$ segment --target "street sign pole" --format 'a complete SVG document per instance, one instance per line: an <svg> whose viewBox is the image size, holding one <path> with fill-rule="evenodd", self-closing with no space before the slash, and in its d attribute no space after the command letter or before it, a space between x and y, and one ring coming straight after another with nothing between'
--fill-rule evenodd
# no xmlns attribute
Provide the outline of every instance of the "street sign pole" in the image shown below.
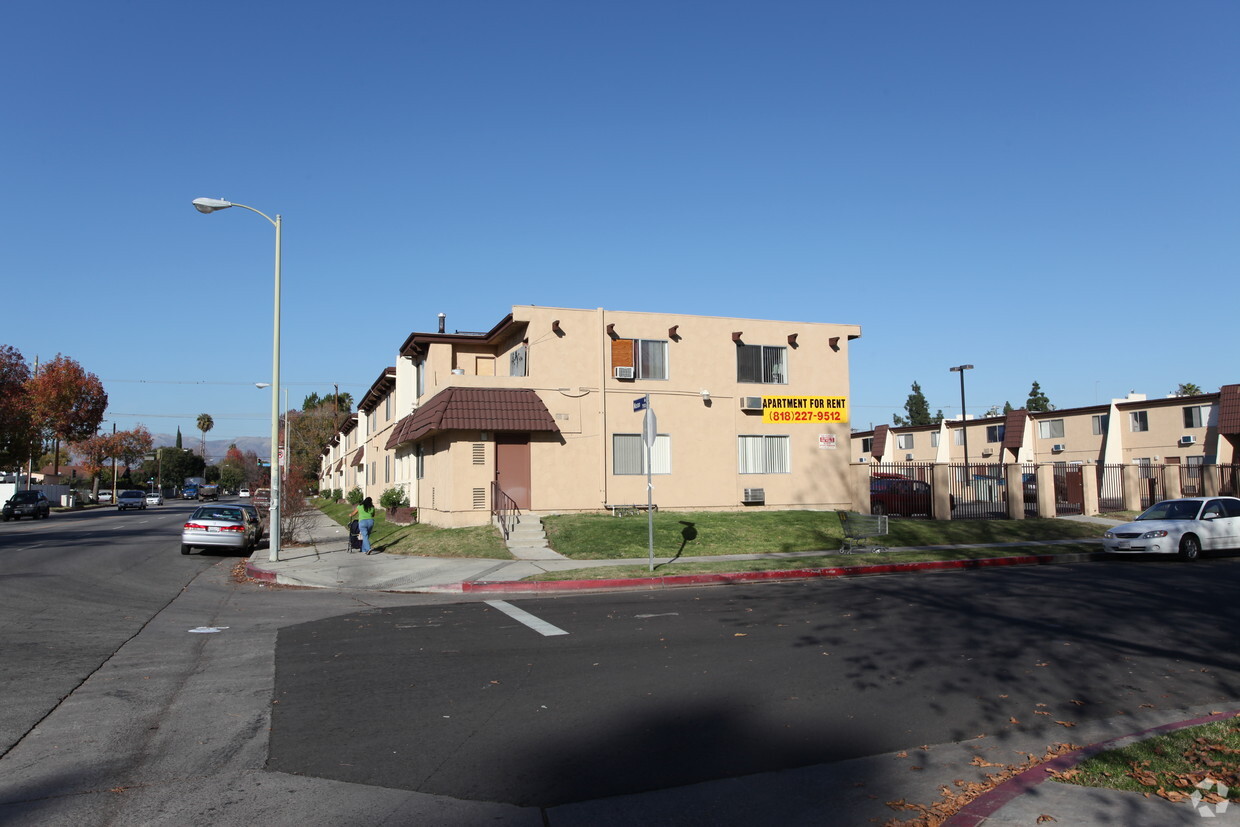
<svg viewBox="0 0 1240 827"><path fill-rule="evenodd" d="M646 449L647 485L648 544L649 562L649 570L654 571L653 495L652 470L652 450L657 437L657 420L654 412L650 405L649 394L645 396L643 428L642 434Z"/></svg>

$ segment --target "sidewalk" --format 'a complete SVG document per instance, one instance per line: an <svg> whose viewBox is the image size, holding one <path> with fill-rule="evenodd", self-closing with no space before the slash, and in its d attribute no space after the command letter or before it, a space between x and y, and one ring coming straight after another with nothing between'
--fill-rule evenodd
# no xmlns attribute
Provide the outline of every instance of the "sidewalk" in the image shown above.
<svg viewBox="0 0 1240 827"><path fill-rule="evenodd" d="M318 588L434 593L512 593L584 591L644 588L828 576L940 571L949 566L943 563L883 564L878 555L856 553L856 566L808 571L795 568L797 558L821 556L821 552L683 557L682 562L787 558L788 570L727 575L687 575L626 581L553 581L525 584L516 582L542 572L628 564L645 565L649 559L592 561L561 559L532 560L456 559L349 553L347 530L320 512L313 513L303 543L281 549L281 561L269 562L266 546L255 551L246 565L247 573L256 580ZM1096 722L1077 733L1089 746L1022 773L977 798L942 824L952 827L1009 827L1053 823L1082 826L1122 824L1131 827L1199 824L1202 816L1191 806L1137 794L1070 785L1050 780L1048 769L1065 770L1098 751L1165 731L1235 714L1236 710L1211 717L1205 709L1189 711L1201 717L1182 720L1174 711ZM593 811L591 802L565 807L548 815L567 816L569 821L589 813L601 823L666 815L670 800L703 794L696 784L694 789L660 791L609 803L607 813ZM944 744L934 748L937 757L920 756L928 771L940 763L941 772L925 772L923 777L963 777L981 781L985 774L969 763L978 752L973 744ZM1095 558L1091 554L1033 555L989 561L952 561L952 567L1080 562ZM817 784L841 783L834 777L851 771L843 767L810 768L774 775L797 778L805 774L819 776ZM759 777L726 780L734 794L752 784L781 784L765 773ZM932 788L905 797L929 806L938 800ZM913 818L914 813L891 811L892 824ZM851 814L867 824L874 812L858 809ZM800 823L805 813L787 812L787 823ZM841 810L839 824L851 823L849 814ZM881 761L891 756L877 756L865 761Z"/></svg>

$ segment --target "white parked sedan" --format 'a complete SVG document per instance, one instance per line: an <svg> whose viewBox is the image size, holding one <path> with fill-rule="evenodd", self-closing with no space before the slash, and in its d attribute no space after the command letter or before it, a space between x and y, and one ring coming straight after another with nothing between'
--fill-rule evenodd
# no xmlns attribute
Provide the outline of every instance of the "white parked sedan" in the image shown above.
<svg viewBox="0 0 1240 827"><path fill-rule="evenodd" d="M161 492L148 492L146 496L146 505L164 505L164 499Z"/></svg>
<svg viewBox="0 0 1240 827"><path fill-rule="evenodd" d="M1202 550L1240 549L1240 499L1233 497L1198 497L1163 501L1152 506L1130 523L1114 527L1104 534L1103 549L1111 553L1174 553L1186 560L1196 559Z"/></svg>

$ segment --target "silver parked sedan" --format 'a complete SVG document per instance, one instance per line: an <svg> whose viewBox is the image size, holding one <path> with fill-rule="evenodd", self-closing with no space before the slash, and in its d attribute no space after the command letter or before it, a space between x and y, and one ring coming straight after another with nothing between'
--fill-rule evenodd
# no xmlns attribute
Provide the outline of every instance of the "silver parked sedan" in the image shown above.
<svg viewBox="0 0 1240 827"><path fill-rule="evenodd" d="M181 554L189 554L192 548L226 548L241 551L250 551L256 547L261 530L258 521L246 510L240 507L223 504L212 504L198 507L183 526L181 549Z"/></svg>

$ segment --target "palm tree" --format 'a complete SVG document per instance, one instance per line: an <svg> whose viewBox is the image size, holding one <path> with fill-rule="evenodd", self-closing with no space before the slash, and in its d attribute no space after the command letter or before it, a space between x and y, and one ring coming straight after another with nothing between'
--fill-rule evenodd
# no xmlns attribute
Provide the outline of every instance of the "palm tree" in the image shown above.
<svg viewBox="0 0 1240 827"><path fill-rule="evenodd" d="M207 458L205 447L205 434L211 430L214 424L212 418L209 414L203 413L197 419L197 426L201 433L201 452L205 464Z"/></svg>

